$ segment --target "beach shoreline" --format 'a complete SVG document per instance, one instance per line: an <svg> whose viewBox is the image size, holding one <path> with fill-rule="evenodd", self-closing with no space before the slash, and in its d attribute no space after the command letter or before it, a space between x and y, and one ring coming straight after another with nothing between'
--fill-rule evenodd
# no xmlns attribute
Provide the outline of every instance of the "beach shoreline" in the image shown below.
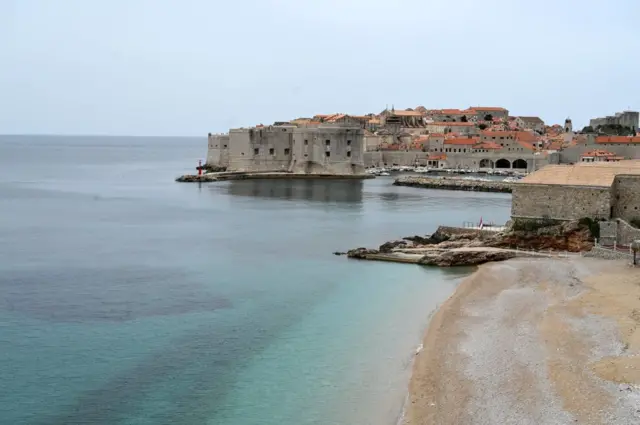
<svg viewBox="0 0 640 425"><path fill-rule="evenodd" d="M516 259L483 265L462 281L451 296L432 315L423 338L423 348L414 358L408 396L399 424L410 425L447 424L538 423L622 424L640 422L640 355L640 291L640 273L623 262L580 258L567 259Z"/></svg>

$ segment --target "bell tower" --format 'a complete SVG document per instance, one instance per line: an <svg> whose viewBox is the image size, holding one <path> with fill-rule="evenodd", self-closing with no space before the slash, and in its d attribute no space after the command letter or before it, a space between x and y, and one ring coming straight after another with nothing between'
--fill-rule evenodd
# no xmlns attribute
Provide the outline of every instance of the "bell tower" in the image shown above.
<svg viewBox="0 0 640 425"><path fill-rule="evenodd" d="M567 133L573 133L573 131L572 122L570 118L567 118L565 121L564 128L564 132Z"/></svg>
<svg viewBox="0 0 640 425"><path fill-rule="evenodd" d="M573 135L574 135L573 131L572 122L570 118L565 119L564 130L564 140L565 144L570 144L573 139Z"/></svg>

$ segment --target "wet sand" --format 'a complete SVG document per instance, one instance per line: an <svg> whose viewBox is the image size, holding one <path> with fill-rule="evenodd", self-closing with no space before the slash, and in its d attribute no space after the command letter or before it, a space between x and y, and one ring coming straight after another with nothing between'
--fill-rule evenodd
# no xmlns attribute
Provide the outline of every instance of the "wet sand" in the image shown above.
<svg viewBox="0 0 640 425"><path fill-rule="evenodd" d="M414 365L405 417L406 425L581 424L640 424L640 269L633 269L625 263L585 258L567 259L517 259L485 265L462 283L455 293L434 315Z"/></svg>

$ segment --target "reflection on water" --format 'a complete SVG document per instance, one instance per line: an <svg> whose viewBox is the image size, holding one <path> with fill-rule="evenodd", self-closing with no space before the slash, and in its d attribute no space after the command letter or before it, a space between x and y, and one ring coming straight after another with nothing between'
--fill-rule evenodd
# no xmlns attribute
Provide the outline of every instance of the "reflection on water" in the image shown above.
<svg viewBox="0 0 640 425"><path fill-rule="evenodd" d="M361 203L363 196L363 181L359 180L308 180L251 180L233 181L227 186L229 195L277 199L314 201L334 203Z"/></svg>

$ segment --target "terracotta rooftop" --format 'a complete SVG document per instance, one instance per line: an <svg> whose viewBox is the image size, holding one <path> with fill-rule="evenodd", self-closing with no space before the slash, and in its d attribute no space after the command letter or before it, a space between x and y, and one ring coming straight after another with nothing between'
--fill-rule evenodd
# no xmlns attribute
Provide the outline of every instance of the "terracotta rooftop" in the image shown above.
<svg viewBox="0 0 640 425"><path fill-rule="evenodd" d="M585 157L613 157L617 155L614 153L602 150L597 149L585 152L580 156Z"/></svg>
<svg viewBox="0 0 640 425"><path fill-rule="evenodd" d="M503 147L494 142L483 142L479 144L478 144L473 147L475 149L486 149L488 150L493 149L498 150L503 148Z"/></svg>
<svg viewBox="0 0 640 425"><path fill-rule="evenodd" d="M446 154L431 154L428 156L428 160L446 160L447 157Z"/></svg>
<svg viewBox="0 0 640 425"><path fill-rule="evenodd" d="M613 184L614 180L617 175L636 175L640 176L640 160L626 160L628 161L610 162L582 163L574 165L548 165L520 180L519 184L535 184L554 185L577 186L600 187L609 187Z"/></svg>
<svg viewBox="0 0 640 425"><path fill-rule="evenodd" d="M532 151L536 150L535 146L532 143L523 141L517 140L517 143L524 148Z"/></svg>
<svg viewBox="0 0 640 425"><path fill-rule="evenodd" d="M529 142L535 142L537 141L539 137L538 135L528 131L516 131L515 136L516 140L520 141Z"/></svg>
<svg viewBox="0 0 640 425"><path fill-rule="evenodd" d="M623 143L640 143L640 136L636 136L632 137L628 136L601 136L596 138L595 142L600 144L601 143L614 143L618 144Z"/></svg>

